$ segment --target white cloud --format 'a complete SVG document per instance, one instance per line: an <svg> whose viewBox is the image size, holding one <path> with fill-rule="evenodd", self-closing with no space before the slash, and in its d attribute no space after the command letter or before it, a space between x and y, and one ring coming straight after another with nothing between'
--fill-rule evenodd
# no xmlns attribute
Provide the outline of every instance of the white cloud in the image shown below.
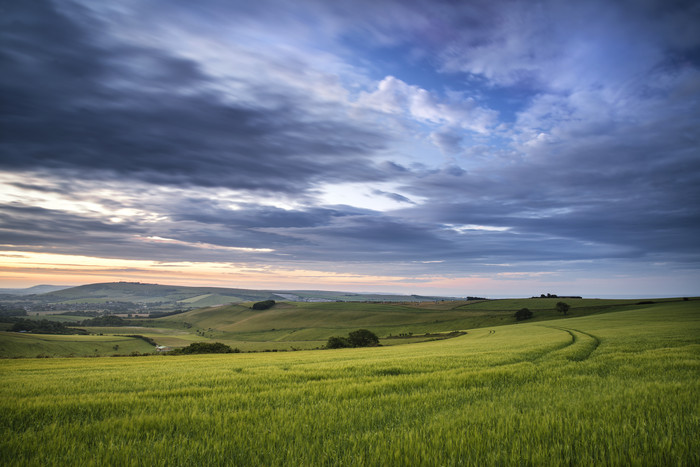
<svg viewBox="0 0 700 467"><path fill-rule="evenodd" d="M327 183L319 186L319 204L328 206L343 205L380 212L385 212L403 208L410 204L418 204L426 200L416 195L409 196L402 194L398 183Z"/></svg>
<svg viewBox="0 0 700 467"><path fill-rule="evenodd" d="M267 253L274 252L274 249L266 248L233 247L212 244L204 242L190 242L156 236L150 236L146 237L136 236L136 240L154 243L166 244L182 246L199 249L244 252L258 252Z"/></svg>
<svg viewBox="0 0 700 467"><path fill-rule="evenodd" d="M414 85L410 85L399 79L392 76L387 76L377 84L376 91L361 93L357 104L377 111L413 119L434 126L449 126L479 133L485 133L497 124L497 112L478 105L473 98L452 94L446 99L439 98L436 94Z"/></svg>
<svg viewBox="0 0 700 467"><path fill-rule="evenodd" d="M446 229L454 231L461 234L472 231L497 232L509 231L512 227L502 226L496 226L482 225L472 224L458 225L446 224L445 227Z"/></svg>

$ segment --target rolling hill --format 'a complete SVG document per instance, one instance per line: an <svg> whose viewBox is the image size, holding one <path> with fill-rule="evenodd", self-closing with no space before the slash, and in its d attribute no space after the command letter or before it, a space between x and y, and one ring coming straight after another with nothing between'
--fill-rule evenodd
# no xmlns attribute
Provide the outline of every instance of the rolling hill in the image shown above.
<svg viewBox="0 0 700 467"><path fill-rule="evenodd" d="M272 308L260 311L251 309L252 301L205 307L157 318L129 318L123 326L94 326L78 324L74 325L95 335L140 335L154 340L157 344L172 347L184 347L193 342L221 342L244 351L280 351L318 348L324 346L329 337L346 335L352 331L363 328L369 329L380 337L383 346L420 342L436 338L436 334L516 323L515 311L526 306L533 312L533 318L526 322L560 322L569 318L634 309L650 309L683 299L666 299L649 301L627 300L566 299L571 307L566 317L555 310L558 298L532 298L477 301L381 302L279 302ZM68 321L68 317L80 321L85 318L58 314L42 313L30 318ZM202 294L186 299L180 293L181 302L198 303L215 295ZM30 341L17 341L17 345L25 345ZM161 286L150 290L162 292ZM31 351L18 352L27 356ZM58 349L53 355L62 355Z"/></svg>
<svg viewBox="0 0 700 467"><path fill-rule="evenodd" d="M588 303L578 303L569 317L466 330L467 334L451 339L412 345L300 352L105 358L25 359L0 359L0 431L0 458L4 465L130 465L135 458L145 465L449 465L698 465L700 461L700 405L697 395L700 390L700 310L696 299L647 304L604 303L603 314L581 315ZM491 313L519 303L515 300L458 305L462 309ZM224 317L205 310L188 315L200 325L219 322ZM241 309L228 311L240 325L255 321ZM126 347L135 343L101 341L101 345ZM97 340L84 344L92 354L99 352ZM432 310L425 315L450 311L431 304ZM295 314L292 305L276 311ZM376 309L358 313L358 318L382 310ZM410 306L396 312L410 316ZM329 317L344 311L328 309Z"/></svg>
<svg viewBox="0 0 700 467"><path fill-rule="evenodd" d="M40 285L30 287L26 288L0 288L0 295L12 295L23 296L41 294L52 292L64 289L71 288L72 286L41 285Z"/></svg>
<svg viewBox="0 0 700 467"><path fill-rule="evenodd" d="M115 282L91 284L51 291L45 293L23 294L19 299L29 302L70 306L79 304L99 306L101 304L120 302L126 304L142 305L143 308L164 310L179 308L195 308L243 302L269 300L299 302L327 302L344 301L348 302L369 301L388 301L417 302L422 301L452 299L447 297L438 297L411 295L366 294L342 292L309 290L303 291L263 290L211 287L196 287L150 284L134 282Z"/></svg>

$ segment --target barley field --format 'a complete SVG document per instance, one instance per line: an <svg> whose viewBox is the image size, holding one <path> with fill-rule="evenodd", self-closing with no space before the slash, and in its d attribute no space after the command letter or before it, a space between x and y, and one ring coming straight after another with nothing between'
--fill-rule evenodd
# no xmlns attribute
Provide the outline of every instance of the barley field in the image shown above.
<svg viewBox="0 0 700 467"><path fill-rule="evenodd" d="M0 464L7 466L84 465L106 466L279 465L412 465L700 465L700 301L658 304L605 314L476 329L454 339L388 347L276 353L94 358L0 360Z"/></svg>

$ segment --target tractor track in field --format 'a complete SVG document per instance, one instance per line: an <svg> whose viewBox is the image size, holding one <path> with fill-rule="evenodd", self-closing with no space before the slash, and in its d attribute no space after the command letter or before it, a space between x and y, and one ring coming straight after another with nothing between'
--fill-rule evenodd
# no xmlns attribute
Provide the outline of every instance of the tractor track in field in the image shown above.
<svg viewBox="0 0 700 467"><path fill-rule="evenodd" d="M591 355L599 346L601 342L599 338L592 334L586 332L571 328L570 331L577 332L590 338L593 342L588 351L582 358L573 359L577 361L582 361L588 359Z"/></svg>
<svg viewBox="0 0 700 467"><path fill-rule="evenodd" d="M588 359L599 346L601 342L597 336L574 328L566 328L555 326L542 326L566 332L571 336L571 342L566 345L547 354L548 355L554 352L559 352L576 345L578 343L581 348L578 353L567 357L570 361L583 361ZM590 339L588 344L581 342L581 337L579 336L584 336Z"/></svg>

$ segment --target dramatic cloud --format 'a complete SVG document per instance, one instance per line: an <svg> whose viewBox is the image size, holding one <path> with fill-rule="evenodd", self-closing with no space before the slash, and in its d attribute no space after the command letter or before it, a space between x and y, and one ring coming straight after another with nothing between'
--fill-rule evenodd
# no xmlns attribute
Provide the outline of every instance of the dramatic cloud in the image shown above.
<svg viewBox="0 0 700 467"><path fill-rule="evenodd" d="M215 78L206 74L202 65L161 48L120 43L113 37L98 36L102 26L95 16L76 17L82 10L55 8L38 2L20 5L4 19L2 63L4 71L2 79L5 115L3 145L3 166L12 169L46 168L66 171L93 171L100 177L126 176L157 184L218 186L275 191L297 191L335 171L340 180L383 179L388 176L367 157L385 146L385 138L367 125L358 124L344 118L342 109L308 108L307 97L282 93L266 83L245 83L251 95L248 102L231 102L224 90L216 91ZM88 28L84 23L97 21Z"/></svg>
<svg viewBox="0 0 700 467"><path fill-rule="evenodd" d="M95 277L106 278L106 261L123 261L113 274L183 280L185 273L173 276L158 264L176 264L198 281L235 286L265 284L276 276L280 286L467 294L500 294L541 293L546 286L583 294L693 294L700 282L700 37L700 8L693 2L565 2L321 1L197 2L90 2L79 0L37 0L4 7L0 23L0 243L8 256L4 279L18 273L17 283L45 282L50 258L94 258ZM42 262L21 268L22 259L44 255ZM201 277L188 265L207 265ZM231 272L214 280L219 269Z"/></svg>

